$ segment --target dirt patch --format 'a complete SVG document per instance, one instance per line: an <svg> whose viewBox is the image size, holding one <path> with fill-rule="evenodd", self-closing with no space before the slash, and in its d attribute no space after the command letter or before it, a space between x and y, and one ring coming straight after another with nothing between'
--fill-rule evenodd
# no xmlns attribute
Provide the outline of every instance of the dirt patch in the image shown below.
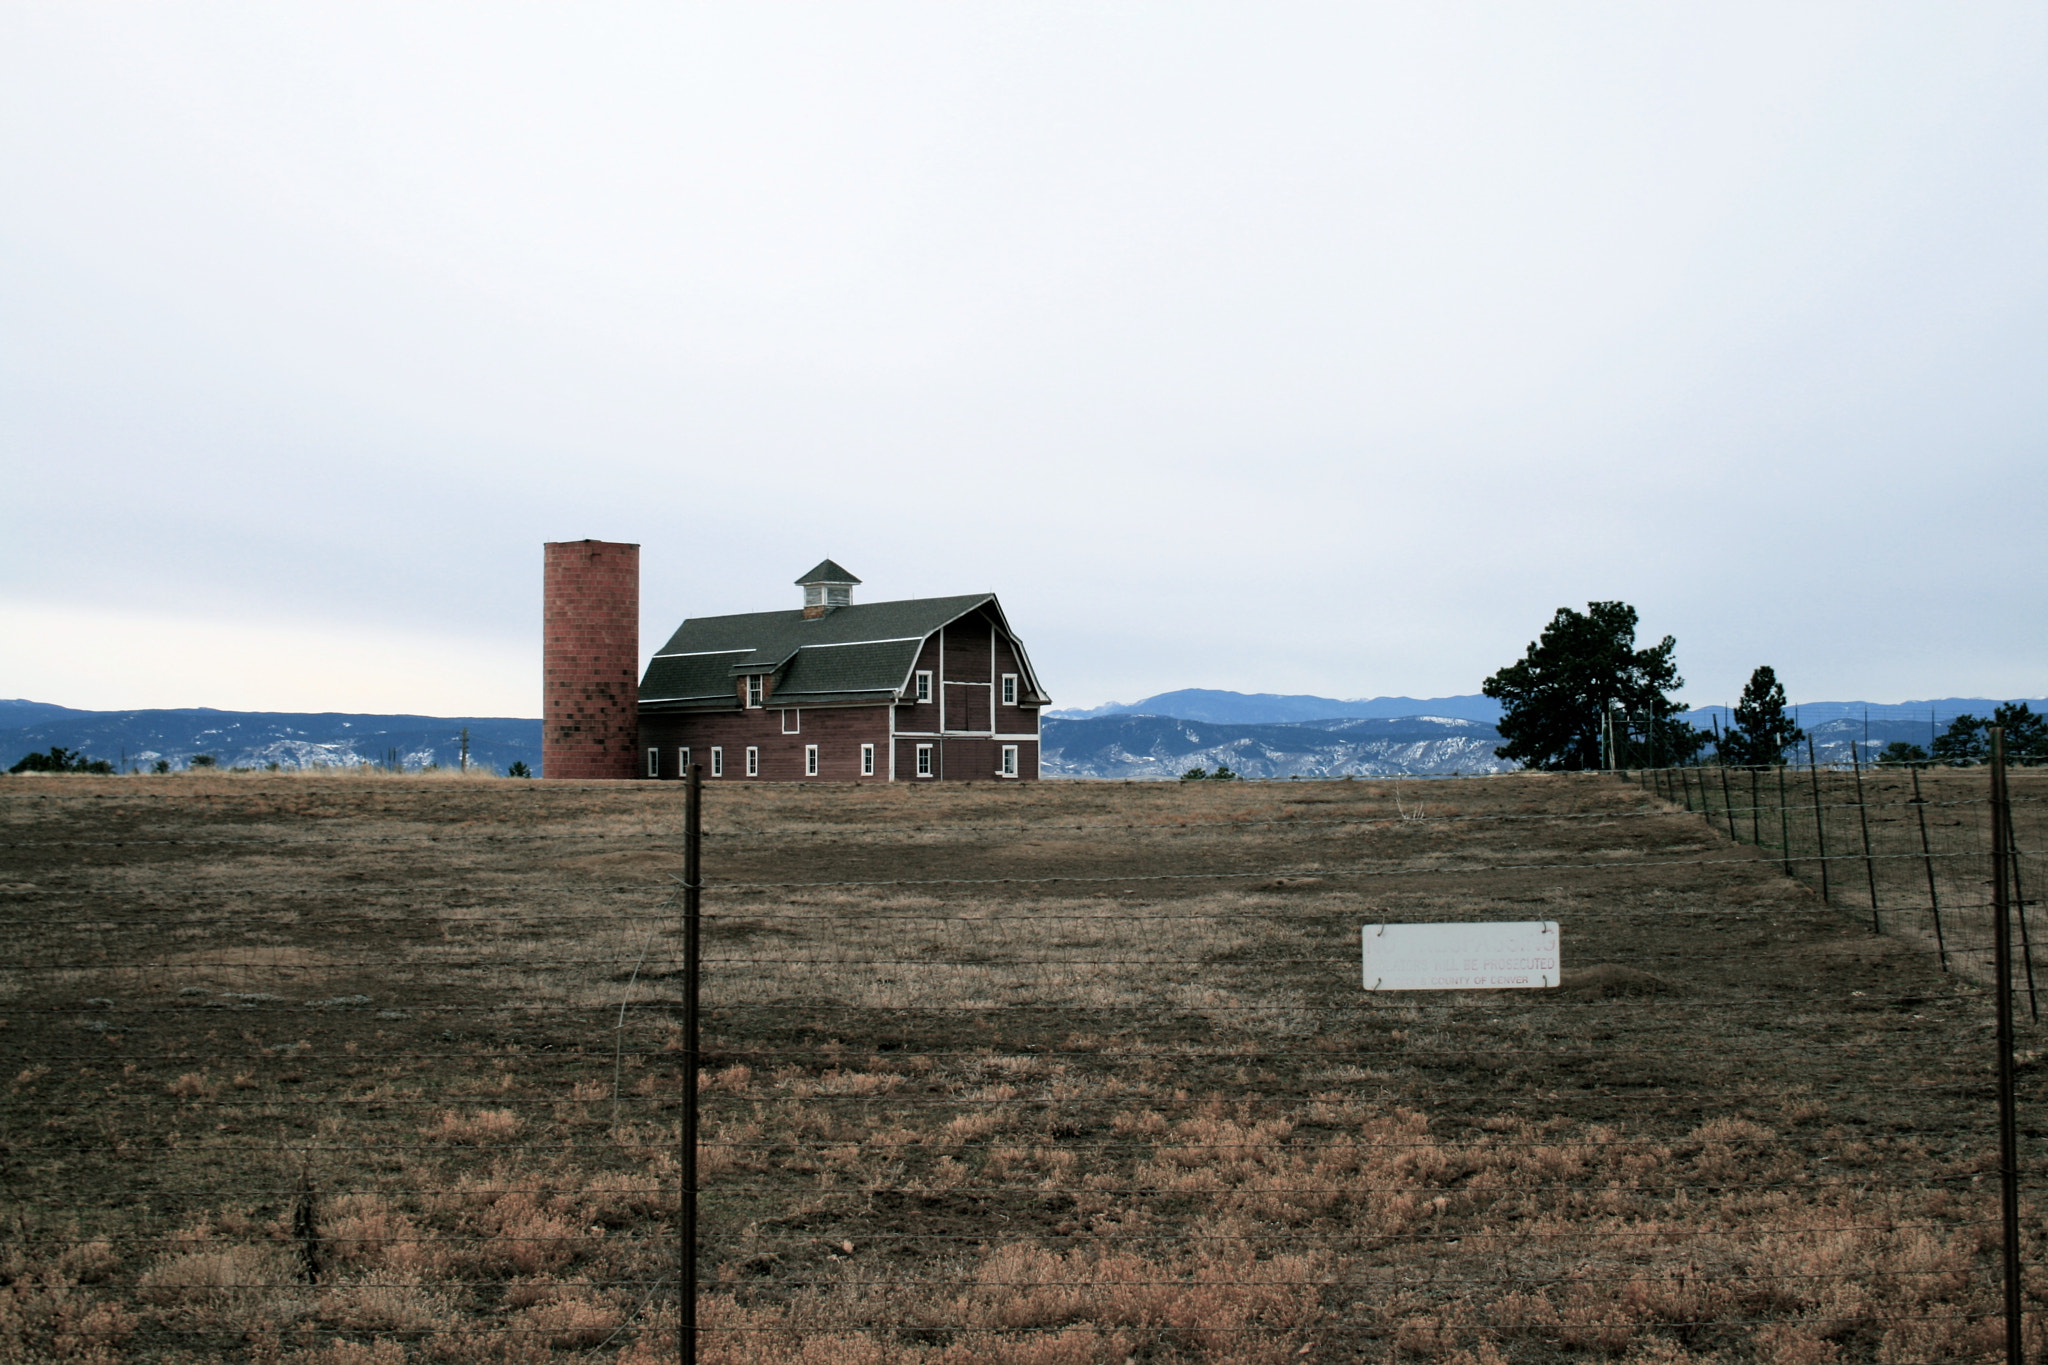
<svg viewBox="0 0 2048 1365"><path fill-rule="evenodd" d="M1658 997L1676 994L1676 988L1670 983L1647 972L1618 964L1602 963L1564 970L1559 994L1561 998L1584 1001Z"/></svg>

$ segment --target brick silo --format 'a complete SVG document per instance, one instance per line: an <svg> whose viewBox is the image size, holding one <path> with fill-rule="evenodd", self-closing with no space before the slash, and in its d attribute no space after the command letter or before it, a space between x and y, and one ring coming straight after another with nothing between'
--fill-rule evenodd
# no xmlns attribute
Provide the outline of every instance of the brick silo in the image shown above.
<svg viewBox="0 0 2048 1365"><path fill-rule="evenodd" d="M584 540L545 543L544 621L543 778L629 779L637 776L639 545Z"/></svg>

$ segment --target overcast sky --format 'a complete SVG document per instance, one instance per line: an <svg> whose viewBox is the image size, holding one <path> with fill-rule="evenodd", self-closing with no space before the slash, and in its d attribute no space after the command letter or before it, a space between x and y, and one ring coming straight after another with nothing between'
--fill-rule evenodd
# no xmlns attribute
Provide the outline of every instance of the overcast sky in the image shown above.
<svg viewBox="0 0 2048 1365"><path fill-rule="evenodd" d="M643 656L685 616L796 607L795 575L828 554L865 580L856 600L996 590L1061 706L1196 686L1348 696L1462 694L1518 655L1558 606L1620 597L1677 642L1691 702L1730 701L1756 663L1773 663L1796 699L2048 694L2048 6L1816 5L7 5L0 34L0 694L95 708L162 706L538 715L541 543L589 536L643 544Z"/></svg>

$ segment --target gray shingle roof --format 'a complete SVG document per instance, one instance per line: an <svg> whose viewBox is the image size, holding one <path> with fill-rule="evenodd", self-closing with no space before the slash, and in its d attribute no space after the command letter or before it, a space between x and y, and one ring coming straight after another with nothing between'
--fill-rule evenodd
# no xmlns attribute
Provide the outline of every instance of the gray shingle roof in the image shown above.
<svg viewBox="0 0 2048 1365"><path fill-rule="evenodd" d="M814 583L857 584L863 582L832 560L827 558L806 574L794 581L799 587Z"/></svg>
<svg viewBox="0 0 2048 1365"><path fill-rule="evenodd" d="M986 605L1000 621L1002 612L992 593L846 606L807 621L801 609L686 620L654 657L640 686L641 705L653 709L700 709L738 706L734 678L755 673L777 674L771 703L814 705L842 702L886 700L904 686L923 643L936 630ZM1032 700L1040 700L1034 678L1025 685Z"/></svg>

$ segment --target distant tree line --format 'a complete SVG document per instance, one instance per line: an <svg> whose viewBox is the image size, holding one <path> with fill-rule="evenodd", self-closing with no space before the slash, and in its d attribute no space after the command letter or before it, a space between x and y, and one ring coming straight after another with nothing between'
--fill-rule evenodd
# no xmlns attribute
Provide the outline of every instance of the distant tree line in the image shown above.
<svg viewBox="0 0 2048 1365"><path fill-rule="evenodd" d="M33 773L74 773L111 774L115 771L113 763L105 760L89 759L81 752L54 746L44 753L32 753L22 758L7 770L10 774Z"/></svg>
<svg viewBox="0 0 2048 1365"><path fill-rule="evenodd" d="M1519 660L1485 679L1482 693L1503 703L1498 756L1543 771L1584 771L1612 765L1617 751L1648 767L1699 763L1706 753L1733 767L1782 764L1808 737L1789 714L1784 688L1770 665L1755 668L1726 726L1705 731L1683 719L1672 694L1684 685L1675 663L1676 640L1668 634L1652 647L1636 648L1637 611L1620 601L1595 601L1583 613L1561 607ZM2003 727L2006 756L2015 762L2048 762L2048 720L2022 702L2001 704L1990 718L1959 715L1928 751L1902 741L1889 744L1876 758L1883 765L1929 762L1967 767L1989 760L1989 728Z"/></svg>

